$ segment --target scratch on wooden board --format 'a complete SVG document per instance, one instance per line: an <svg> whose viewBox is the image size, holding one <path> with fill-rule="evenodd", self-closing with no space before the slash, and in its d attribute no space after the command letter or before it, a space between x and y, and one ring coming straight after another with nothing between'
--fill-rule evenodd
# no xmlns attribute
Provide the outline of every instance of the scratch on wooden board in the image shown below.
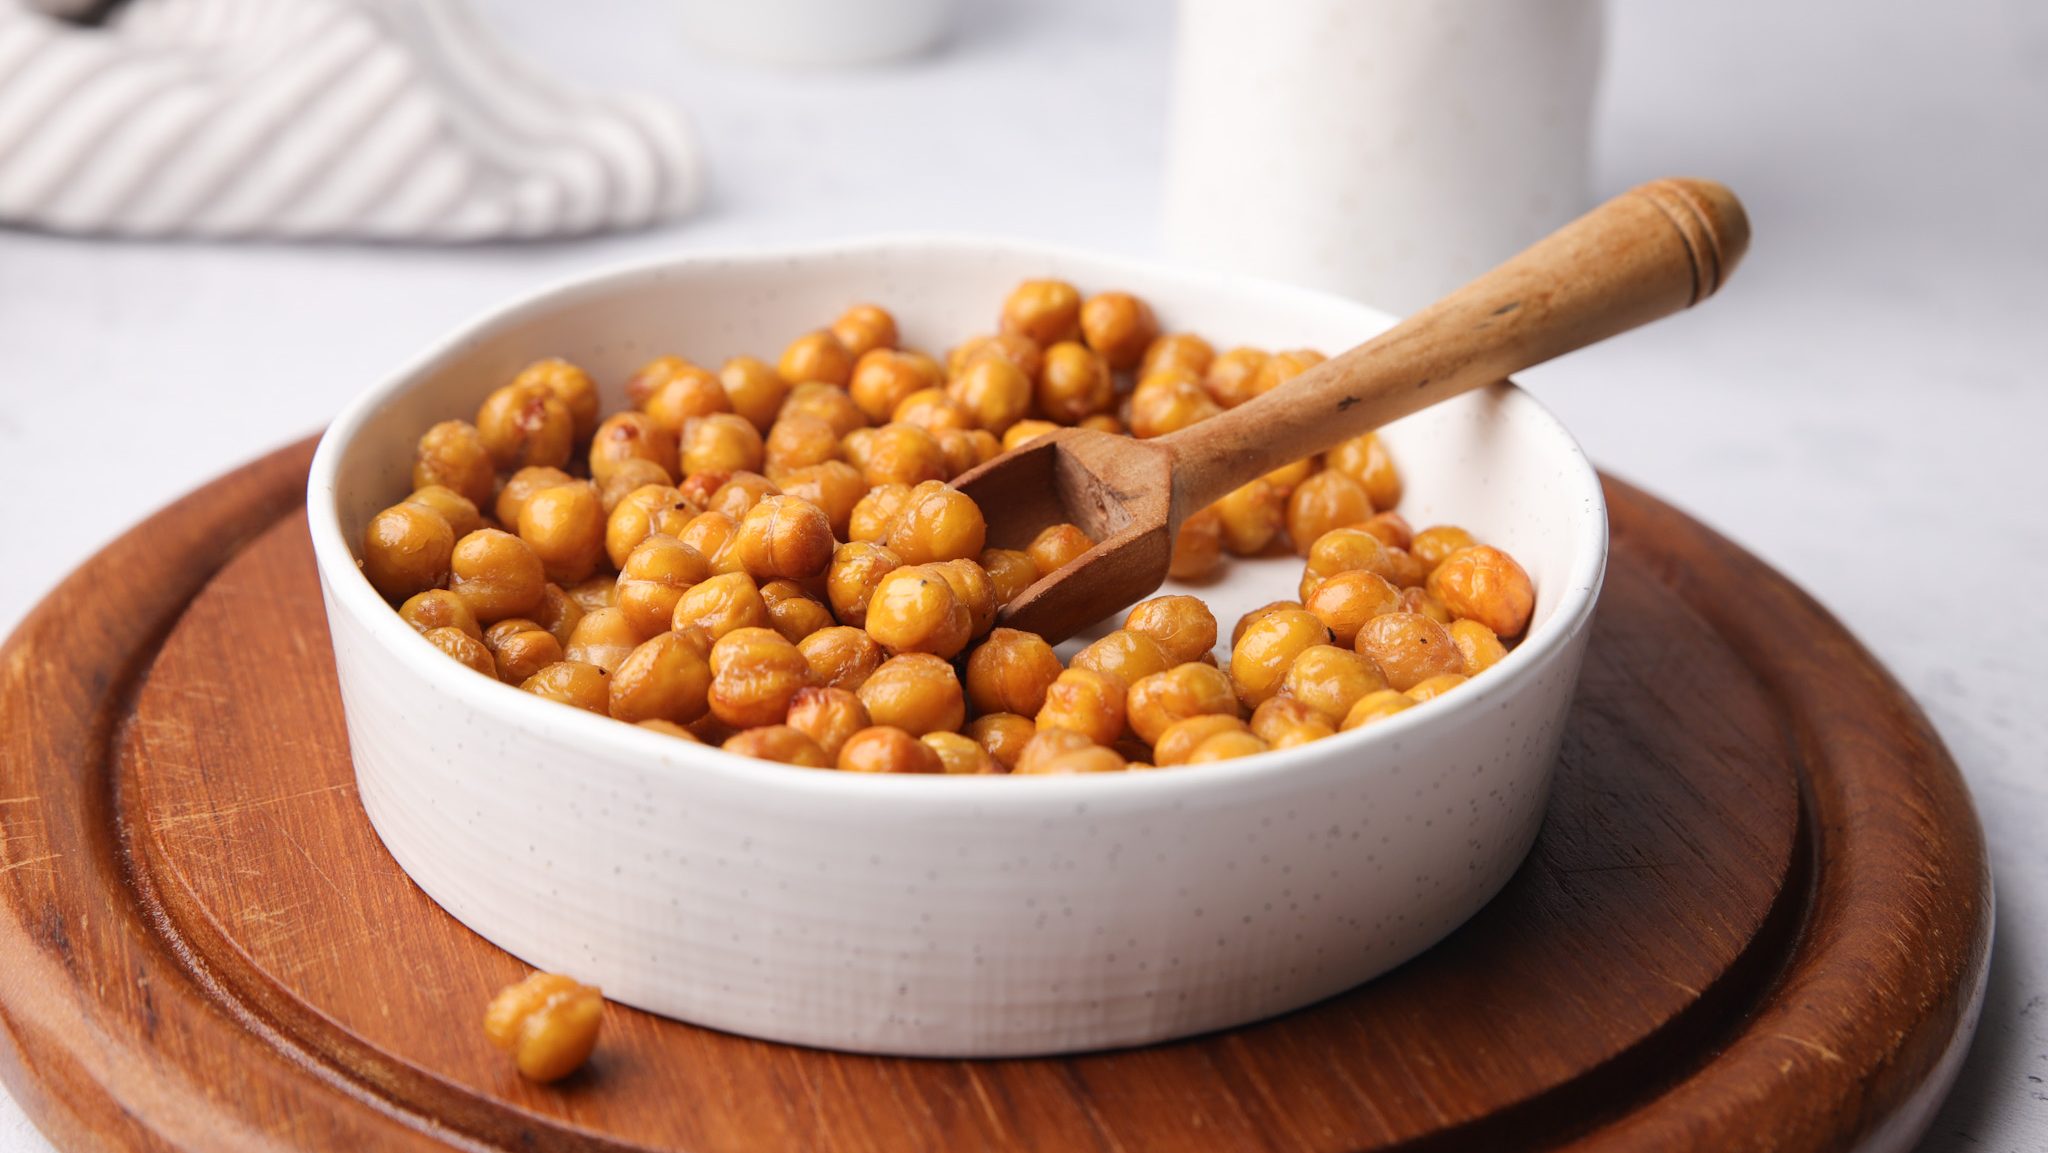
<svg viewBox="0 0 2048 1153"><path fill-rule="evenodd" d="M58 859L63 854L55 852L10 862L0 866L0 875L4 875L30 866L40 864Z"/></svg>
<svg viewBox="0 0 2048 1153"><path fill-rule="evenodd" d="M344 891L320 863L316 859L287 828L280 827L279 830L285 842L291 845L307 862L312 869L336 894L345 896Z"/></svg>
<svg viewBox="0 0 2048 1153"><path fill-rule="evenodd" d="M1814 1053L1832 1063L1842 1063L1842 1057L1833 1050L1812 1040L1784 1033L1772 1033L1769 1037L1789 1042Z"/></svg>
<svg viewBox="0 0 2048 1153"><path fill-rule="evenodd" d="M1010 1144L1009 1135L996 1108L978 1068L970 1062L966 1067L966 1074L984 1114L987 1118L994 1134L1004 1144Z"/></svg>
<svg viewBox="0 0 2048 1153"><path fill-rule="evenodd" d="M16 797L0 797L0 806L33 803L40 800L39 795L27 795Z"/></svg>
<svg viewBox="0 0 2048 1153"><path fill-rule="evenodd" d="M150 819L152 830L163 831L183 824L220 819L293 801L320 794L354 789L354 782L339 782L292 793L179 812L152 813Z"/></svg>

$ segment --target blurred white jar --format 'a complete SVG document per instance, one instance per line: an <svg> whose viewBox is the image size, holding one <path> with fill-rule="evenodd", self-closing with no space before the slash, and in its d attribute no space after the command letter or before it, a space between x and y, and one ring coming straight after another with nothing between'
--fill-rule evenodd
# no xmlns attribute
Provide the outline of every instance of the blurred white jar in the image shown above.
<svg viewBox="0 0 2048 1153"><path fill-rule="evenodd" d="M1178 259L1336 291L1394 311L1412 311L1499 261L1588 207L1591 115L1602 50L1603 0L1181 0L1165 191L1164 227L1167 250Z"/></svg>
<svg viewBox="0 0 2048 1153"><path fill-rule="evenodd" d="M878 64L922 53L932 47L950 27L955 0L686 0L680 5L686 36L709 51L748 63L802 67Z"/></svg>

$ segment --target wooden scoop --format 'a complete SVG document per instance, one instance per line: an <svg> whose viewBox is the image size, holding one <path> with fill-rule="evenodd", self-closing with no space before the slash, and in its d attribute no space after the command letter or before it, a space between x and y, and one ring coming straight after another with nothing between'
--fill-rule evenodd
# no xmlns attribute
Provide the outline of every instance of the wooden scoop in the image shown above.
<svg viewBox="0 0 2048 1153"><path fill-rule="evenodd" d="M1068 565L1034 583L1001 611L1001 623L1058 641L1146 596L1164 581L1178 528L1188 516L1267 472L1324 450L1413 412L1693 305L1718 290L1746 250L1750 232L1743 207L1728 189L1709 180L1667 179L1642 185L1600 206L1399 325L1233 410L1150 441L1079 428L1061 429L963 474L954 483L985 511L991 546L1022 548L1042 527L1061 522L1075 523L1100 543Z"/></svg>

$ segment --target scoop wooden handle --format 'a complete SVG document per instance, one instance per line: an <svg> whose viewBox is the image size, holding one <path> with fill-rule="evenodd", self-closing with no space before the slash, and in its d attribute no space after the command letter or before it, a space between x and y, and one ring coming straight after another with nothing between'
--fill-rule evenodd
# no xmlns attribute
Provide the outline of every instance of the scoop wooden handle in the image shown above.
<svg viewBox="0 0 2048 1153"><path fill-rule="evenodd" d="M1173 454L1173 523L1266 472L1476 387L1689 307L1715 292L1729 276L1747 248L1750 228L1742 205L1726 187L1708 180L1666 179L1643 185L1614 198L1395 327L1233 410L1161 439Z"/></svg>

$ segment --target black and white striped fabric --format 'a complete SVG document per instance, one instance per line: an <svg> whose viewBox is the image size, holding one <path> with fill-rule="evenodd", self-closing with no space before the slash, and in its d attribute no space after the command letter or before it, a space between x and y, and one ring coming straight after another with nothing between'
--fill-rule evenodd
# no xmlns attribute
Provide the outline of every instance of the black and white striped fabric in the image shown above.
<svg viewBox="0 0 2048 1153"><path fill-rule="evenodd" d="M678 110L647 99L573 93L502 49L460 0L131 0L97 28L60 22L17 0L0 0L0 222L65 232L145 236L335 238L443 242L577 234L645 225L690 211L701 195L698 143Z"/></svg>

